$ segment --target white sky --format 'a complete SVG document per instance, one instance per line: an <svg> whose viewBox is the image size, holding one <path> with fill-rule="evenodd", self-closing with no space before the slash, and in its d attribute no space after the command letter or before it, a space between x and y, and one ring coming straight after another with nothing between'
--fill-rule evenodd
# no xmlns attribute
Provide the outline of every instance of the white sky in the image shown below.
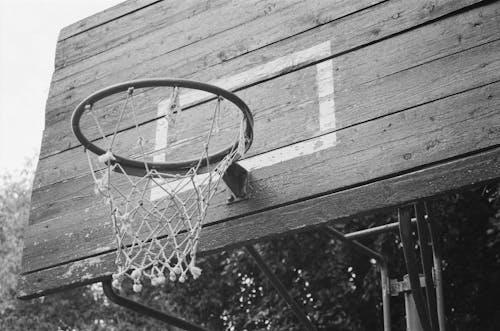
<svg viewBox="0 0 500 331"><path fill-rule="evenodd" d="M45 105L54 64L55 50L58 34L63 27L122 2L122 0L0 0L0 174L6 171L14 172L22 168L26 160L39 152L44 124L44 117Z"/></svg>

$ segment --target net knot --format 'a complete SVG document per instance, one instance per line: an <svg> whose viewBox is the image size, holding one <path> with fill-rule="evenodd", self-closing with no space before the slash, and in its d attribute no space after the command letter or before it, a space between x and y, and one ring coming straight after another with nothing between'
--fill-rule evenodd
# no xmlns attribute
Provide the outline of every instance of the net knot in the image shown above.
<svg viewBox="0 0 500 331"><path fill-rule="evenodd" d="M142 272L142 270L140 269L136 269L134 270L133 270L131 274L131 278L135 280L136 281L137 281L141 278Z"/></svg>
<svg viewBox="0 0 500 331"><path fill-rule="evenodd" d="M143 287L142 288L142 284L138 283L134 283L133 286L133 291L137 293L141 292Z"/></svg>
<svg viewBox="0 0 500 331"><path fill-rule="evenodd" d="M99 156L98 157L98 161L102 164L107 164L111 161L115 161L116 159L110 150L107 151L107 152Z"/></svg>
<svg viewBox="0 0 500 331"><path fill-rule="evenodd" d="M190 265L189 268L189 270L194 279L196 279L201 275L202 269L193 265Z"/></svg>
<svg viewBox="0 0 500 331"><path fill-rule="evenodd" d="M157 286L162 285L166 283L166 279L165 276L161 275L159 275L159 276L151 278L151 285L153 286Z"/></svg>
<svg viewBox="0 0 500 331"><path fill-rule="evenodd" d="M104 175L100 178L96 178L95 182L95 186L94 190L95 194L105 194L108 187L108 176Z"/></svg>

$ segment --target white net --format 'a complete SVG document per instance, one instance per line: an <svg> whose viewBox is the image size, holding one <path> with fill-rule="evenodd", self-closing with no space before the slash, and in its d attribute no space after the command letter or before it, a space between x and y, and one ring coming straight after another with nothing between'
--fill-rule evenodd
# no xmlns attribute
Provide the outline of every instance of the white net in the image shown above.
<svg viewBox="0 0 500 331"><path fill-rule="evenodd" d="M97 157L87 150L88 160L95 183L95 193L103 198L109 209L117 247L116 260L117 270L113 276L113 286L118 289L127 277L133 281L133 289L137 292L141 291L144 280L149 280L153 286L161 285L167 280L184 282L188 277L196 278L200 276L202 270L196 266L196 254L202 228L211 199L217 191L222 177L229 166L244 153L245 143L245 128L246 122L242 119L235 137L238 142L238 148L233 147L226 156L214 164L210 163L209 152L210 141L219 124L221 104L224 100L218 96L198 162L181 174L160 172L147 166L145 140L140 132L133 100L134 90L129 88L125 102L121 107L113 134L108 136L104 135L102 127L93 107L87 106L87 112L93 119L107 146L106 153ZM129 170L118 162L113 151L121 120L126 112L131 112L135 127L135 134L141 154L139 158L144 164L145 174L139 177L129 174ZM174 86L165 120L174 125L181 108L179 101L179 88Z"/></svg>

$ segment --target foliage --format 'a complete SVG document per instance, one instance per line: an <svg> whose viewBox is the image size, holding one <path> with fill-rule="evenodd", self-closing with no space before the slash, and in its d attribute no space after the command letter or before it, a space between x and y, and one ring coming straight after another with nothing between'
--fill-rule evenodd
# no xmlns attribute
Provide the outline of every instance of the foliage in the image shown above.
<svg viewBox="0 0 500 331"><path fill-rule="evenodd" d="M442 217L444 253L444 274L446 280L444 290L448 304L447 309L447 315L451 330L497 330L500 323L500 288L497 283L500 278L500 202L498 186L488 186L484 191L470 191L449 196L446 203L441 204L436 212Z"/></svg>
<svg viewBox="0 0 500 331"><path fill-rule="evenodd" d="M22 253L22 230L27 221L29 210L30 199L31 171L25 170L15 176L11 173L3 173L0 177L0 313L3 313L6 309L14 307L14 291ZM27 169L31 168L28 165Z"/></svg>
<svg viewBox="0 0 500 331"><path fill-rule="evenodd" d="M379 274L376 266L349 246L331 238L327 232L314 229L259 243L257 249L289 291L320 330L382 330ZM500 311L500 288L496 283L500 277L500 202L497 186L491 185L484 189L474 189L442 197L433 201L433 219L440 227L443 250L447 319L449 330L494 330L496 325L500 325L500 316L494 312ZM29 206L29 173L19 178L3 177L3 188L0 194L1 227L0 238L0 330L151 330L166 329L163 324L116 306L107 300L98 284L77 288L29 301L16 301L14 289L20 262L22 227L27 221ZM214 330L301 330L293 314L279 297L247 253L243 250L233 250L199 259L204 272L198 280L180 284L167 283L163 289L146 286L139 296L128 287L125 295L163 311L170 311ZM398 233L386 233L363 241L363 243L389 256L391 278L400 278L405 273ZM388 211L353 219L345 224L336 224L344 233L397 220L394 211ZM391 298L393 330L404 330L404 308L401 298Z"/></svg>

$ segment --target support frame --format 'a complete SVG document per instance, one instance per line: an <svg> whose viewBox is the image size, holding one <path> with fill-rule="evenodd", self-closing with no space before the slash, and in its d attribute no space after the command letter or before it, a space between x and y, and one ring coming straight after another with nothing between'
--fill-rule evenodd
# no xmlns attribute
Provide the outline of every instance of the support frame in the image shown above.
<svg viewBox="0 0 500 331"><path fill-rule="evenodd" d="M392 231L399 230L407 269L410 286L418 316L424 331L445 331L444 312L444 304L442 286L441 257L436 235L435 225L427 220L430 218L427 205L422 202L417 202L412 205L403 206L398 208L398 222L391 223L350 233L344 234L331 226L326 226L326 230L335 238L349 245L362 254L376 261L380 272L383 307L383 319L384 331L391 331L390 310L390 301L391 291L387 257L360 243L357 239ZM110 301L127 308L188 331L208 331L207 329L170 314L158 311L121 296L114 292L110 278L102 281L103 291ZM281 297L289 306L298 320L306 330L311 331L317 330L311 321L301 309L300 305L291 297L285 287L273 273L253 245L248 244L243 246ZM236 199L245 198L248 173L245 168L234 169L226 179L233 186L231 189ZM416 256L412 249L415 244L412 237L412 223L416 223L420 240L424 241L421 257L424 274L423 284L425 288L425 294L421 285L420 276L417 269ZM415 218L411 219L411 206L415 209ZM434 278L436 283L435 294L430 290L434 288ZM432 246L432 252L428 249L427 245Z"/></svg>

